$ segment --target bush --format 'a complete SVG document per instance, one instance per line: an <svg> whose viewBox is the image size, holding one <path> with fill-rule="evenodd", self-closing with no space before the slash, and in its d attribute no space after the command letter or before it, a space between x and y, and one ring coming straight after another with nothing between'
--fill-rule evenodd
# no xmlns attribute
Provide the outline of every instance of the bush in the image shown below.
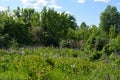
<svg viewBox="0 0 120 80"><path fill-rule="evenodd" d="M58 69L54 69L56 70L53 70L47 73L43 78L43 80L64 80L64 78L65 74L61 71Z"/></svg>
<svg viewBox="0 0 120 80"><path fill-rule="evenodd" d="M65 47L70 48L74 48L72 49L78 48L79 49L83 47L83 41L81 39L80 41L74 40L62 40L60 44L61 49L62 48L67 48Z"/></svg>
<svg viewBox="0 0 120 80"><path fill-rule="evenodd" d="M109 55L113 53L118 52L120 51L120 44L119 46L120 42L120 35L116 38L111 40L109 43L105 45L102 51L103 53L109 56Z"/></svg>
<svg viewBox="0 0 120 80"><path fill-rule="evenodd" d="M97 51L93 52L94 53L90 56L90 60L94 60L93 61L98 59L103 55L98 51Z"/></svg>
<svg viewBox="0 0 120 80"><path fill-rule="evenodd" d="M69 48L69 41L67 40L62 40L60 43L60 47L62 48L66 48L65 47Z"/></svg>
<svg viewBox="0 0 120 80"><path fill-rule="evenodd" d="M21 72L9 71L5 71L7 72L0 73L0 80L28 80L28 75Z"/></svg>
<svg viewBox="0 0 120 80"><path fill-rule="evenodd" d="M109 44L106 44L103 48L102 53L108 56L113 52L109 50L109 46L110 48Z"/></svg>
<svg viewBox="0 0 120 80"><path fill-rule="evenodd" d="M7 34L5 35L0 35L0 48L3 48L8 46L9 40L7 39L9 39Z"/></svg>
<svg viewBox="0 0 120 80"><path fill-rule="evenodd" d="M9 44L9 48L17 49L15 48L19 47L19 45L15 39L14 39L10 41Z"/></svg>

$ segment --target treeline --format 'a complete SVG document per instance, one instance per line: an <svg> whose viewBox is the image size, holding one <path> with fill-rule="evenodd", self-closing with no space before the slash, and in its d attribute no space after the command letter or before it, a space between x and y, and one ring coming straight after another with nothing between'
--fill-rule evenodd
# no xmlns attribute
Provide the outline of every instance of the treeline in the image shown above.
<svg viewBox="0 0 120 80"><path fill-rule="evenodd" d="M48 9L45 7L43 8L41 12L38 12L33 9L29 8L22 8L22 9L18 7L16 10L12 10L12 12L8 7L8 10L6 11L1 11L0 14L0 47L6 47L14 43L18 43L20 45L41 45L48 46L52 45L55 46L59 46L59 44L61 40L66 39L67 34L70 28L71 29L76 30L77 28L77 24L74 17L71 15L64 12L63 13L59 13L53 9Z"/></svg>
<svg viewBox="0 0 120 80"><path fill-rule="evenodd" d="M64 12L60 13L52 9L44 7L41 12L35 11L34 9L28 8L22 8L22 9L18 7L17 9L11 11L9 8L5 11L1 11L0 14L0 46L1 48L5 47L9 47L17 45L18 46L51 46L64 47L71 48L80 49L86 52L86 53L90 53L91 51L95 51L102 52L107 54L111 54L113 52L119 52L120 48L119 43L120 45L120 13L115 6L108 5L105 10L101 13L100 18L100 22L99 26L94 25L90 26L88 25L84 22L82 22L80 26L78 26L74 17L74 16L71 15Z"/></svg>

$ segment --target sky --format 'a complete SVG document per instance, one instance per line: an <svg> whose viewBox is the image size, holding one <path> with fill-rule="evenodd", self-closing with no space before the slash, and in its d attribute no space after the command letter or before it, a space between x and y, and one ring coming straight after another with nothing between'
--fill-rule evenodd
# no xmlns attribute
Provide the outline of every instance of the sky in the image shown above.
<svg viewBox="0 0 120 80"><path fill-rule="evenodd" d="M0 11L3 11L7 9L8 7L9 6L11 10L18 8L16 7L27 8L33 8L37 10L37 11L41 11L44 5L45 6L49 8L54 8L56 11L61 12L65 12L74 16L75 17L78 24L79 26L83 21L88 25L97 25L98 27L100 20L99 20L101 12L105 10L103 9L105 9L107 5L111 5L116 7L118 10L119 12L120 10L120 0L0 0Z"/></svg>

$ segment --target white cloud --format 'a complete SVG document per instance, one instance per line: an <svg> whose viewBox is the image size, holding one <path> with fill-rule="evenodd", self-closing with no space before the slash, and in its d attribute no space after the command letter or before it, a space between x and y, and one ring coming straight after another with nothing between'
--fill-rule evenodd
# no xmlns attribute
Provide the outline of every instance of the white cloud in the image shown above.
<svg viewBox="0 0 120 80"><path fill-rule="evenodd" d="M64 12L67 14L70 14L70 12L68 11Z"/></svg>
<svg viewBox="0 0 120 80"><path fill-rule="evenodd" d="M56 12L60 14L64 13L69 15L71 13L68 11L58 11Z"/></svg>
<svg viewBox="0 0 120 80"><path fill-rule="evenodd" d="M79 3L85 3L85 0L78 0Z"/></svg>
<svg viewBox="0 0 120 80"><path fill-rule="evenodd" d="M61 9L61 7L57 5L56 5L55 1L56 2L55 0L21 0L23 4L27 7L39 8L41 6L47 6L57 9Z"/></svg>
<svg viewBox="0 0 120 80"><path fill-rule="evenodd" d="M57 5L53 4L53 5L48 6L51 8L57 9L61 9L63 8Z"/></svg>
<svg viewBox="0 0 120 80"><path fill-rule="evenodd" d="M111 1L112 0L92 0L95 2L103 2L107 3ZM79 4L80 3L85 3L87 1L85 0L77 0ZM71 0L74 1L76 0Z"/></svg>
<svg viewBox="0 0 120 80"><path fill-rule="evenodd" d="M42 5L46 5L46 1L44 0L21 0L24 5L27 6L31 6L36 7Z"/></svg>
<svg viewBox="0 0 120 80"><path fill-rule="evenodd" d="M96 2L106 2L107 3L111 1L112 0L93 0Z"/></svg>
<svg viewBox="0 0 120 80"><path fill-rule="evenodd" d="M0 11L2 11L6 10L6 8L0 6Z"/></svg>

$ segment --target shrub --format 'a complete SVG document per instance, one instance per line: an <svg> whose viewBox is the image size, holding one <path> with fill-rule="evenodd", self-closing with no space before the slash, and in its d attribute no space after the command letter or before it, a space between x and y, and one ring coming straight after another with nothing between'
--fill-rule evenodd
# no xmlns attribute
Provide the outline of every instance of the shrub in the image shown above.
<svg viewBox="0 0 120 80"><path fill-rule="evenodd" d="M54 66L54 62L51 58L47 58L49 59L46 59L46 61L51 67L52 65L52 69Z"/></svg>
<svg viewBox="0 0 120 80"><path fill-rule="evenodd" d="M113 53L118 52L120 51L120 44L119 46L120 42L120 35L118 36L116 37L118 38L113 39L107 44L105 45L102 51L103 53L109 56L109 55Z"/></svg>
<svg viewBox="0 0 120 80"><path fill-rule="evenodd" d="M67 40L62 40L60 43L60 47L62 48L69 47L69 41Z"/></svg>
<svg viewBox="0 0 120 80"><path fill-rule="evenodd" d="M83 41L81 39L80 41L74 40L62 40L60 44L61 49L62 48L67 48L65 47L69 48L73 48L74 49L78 48L79 49L83 47Z"/></svg>
<svg viewBox="0 0 120 80"><path fill-rule="evenodd" d="M59 69L55 69L51 71L46 74L43 78L43 80L66 80L64 78L65 74L61 71Z"/></svg>
<svg viewBox="0 0 120 80"><path fill-rule="evenodd" d="M0 48L2 48L7 47L9 42L9 38L7 34L3 35L0 35Z"/></svg>
<svg viewBox="0 0 120 80"><path fill-rule="evenodd" d="M90 60L95 60L99 59L102 55L99 51L95 51L95 53L94 51L90 57Z"/></svg>

